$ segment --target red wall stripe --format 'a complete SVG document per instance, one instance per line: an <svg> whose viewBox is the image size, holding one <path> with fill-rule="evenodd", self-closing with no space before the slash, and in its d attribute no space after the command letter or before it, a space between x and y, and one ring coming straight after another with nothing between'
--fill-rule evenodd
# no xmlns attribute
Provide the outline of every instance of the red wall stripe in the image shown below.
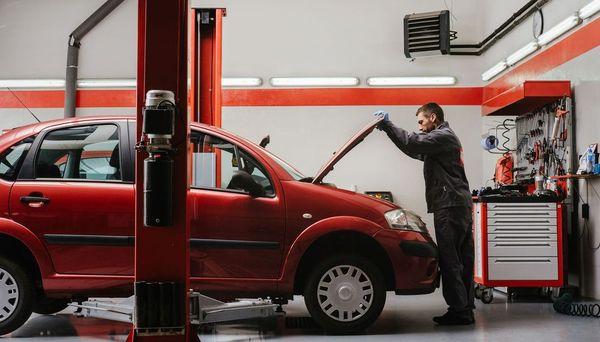
<svg viewBox="0 0 600 342"><path fill-rule="evenodd" d="M434 101L444 105L481 105L482 87L465 88L453 87L445 88L397 88L389 89L349 88L292 89L223 89L223 106L315 106L378 105L420 105L424 103ZM19 108L23 107L16 97L17 95L28 108L59 108L64 106L64 91L33 90L31 91L0 91L0 108ZM79 90L78 95L78 107L135 107L135 90Z"/></svg>
<svg viewBox="0 0 600 342"><path fill-rule="evenodd" d="M23 104L29 108L60 108L64 107L64 91L60 90L21 90L17 91L0 91L0 108L22 108ZM77 99L78 107L136 107L136 90L122 90L79 90L77 93Z"/></svg>
<svg viewBox="0 0 600 342"><path fill-rule="evenodd" d="M481 105L482 88L478 87L464 88L452 87L444 88L399 88L387 89L353 88L302 89L281 89L227 90L223 92L223 106L351 106L374 105L421 105L427 102L437 102L444 105Z"/></svg>

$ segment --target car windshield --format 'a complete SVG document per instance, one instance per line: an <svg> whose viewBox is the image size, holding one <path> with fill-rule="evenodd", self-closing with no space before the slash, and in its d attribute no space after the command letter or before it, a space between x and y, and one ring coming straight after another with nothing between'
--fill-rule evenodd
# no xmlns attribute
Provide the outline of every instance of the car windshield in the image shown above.
<svg viewBox="0 0 600 342"><path fill-rule="evenodd" d="M242 138L246 142L260 149L264 152L279 165L295 180L300 181L308 178L292 166L275 155L271 152L249 140Z"/></svg>
<svg viewBox="0 0 600 342"><path fill-rule="evenodd" d="M296 180L298 181L306 178L305 176L293 167L278 157L273 154L269 151L263 148L262 148L265 153L267 154L285 170L291 176Z"/></svg>

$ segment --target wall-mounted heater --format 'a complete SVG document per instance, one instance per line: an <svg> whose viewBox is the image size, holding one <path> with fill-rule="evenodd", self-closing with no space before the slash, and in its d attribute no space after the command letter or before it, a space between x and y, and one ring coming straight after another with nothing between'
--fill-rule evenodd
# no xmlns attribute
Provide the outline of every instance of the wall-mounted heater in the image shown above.
<svg viewBox="0 0 600 342"><path fill-rule="evenodd" d="M450 41L453 34L450 30L450 12L447 10L432 12L411 14L404 16L404 51L407 58L436 55L445 55L450 53Z"/></svg>

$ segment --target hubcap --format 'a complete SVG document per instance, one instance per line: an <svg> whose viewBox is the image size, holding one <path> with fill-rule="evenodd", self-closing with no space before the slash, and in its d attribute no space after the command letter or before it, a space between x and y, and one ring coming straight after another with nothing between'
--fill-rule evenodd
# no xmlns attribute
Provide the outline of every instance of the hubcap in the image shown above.
<svg viewBox="0 0 600 342"><path fill-rule="evenodd" d="M19 292L17 284L15 280L10 273L0 267L0 322L2 322L10 317L15 310L17 306L19 297Z"/></svg>
<svg viewBox="0 0 600 342"><path fill-rule="evenodd" d="M372 304L373 300L373 286L371 281L367 275L359 268L351 265L338 265L328 270L321 278L318 285L317 292L318 301L322 311L332 318L338 321L345 322L353 321L361 317L368 311Z"/></svg>

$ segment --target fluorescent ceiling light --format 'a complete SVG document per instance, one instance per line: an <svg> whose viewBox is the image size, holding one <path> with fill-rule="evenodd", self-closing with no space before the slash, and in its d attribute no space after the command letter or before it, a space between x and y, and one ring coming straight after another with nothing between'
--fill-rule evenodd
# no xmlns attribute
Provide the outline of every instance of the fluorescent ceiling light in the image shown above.
<svg viewBox="0 0 600 342"><path fill-rule="evenodd" d="M506 63L511 66L528 56L537 50L538 50L539 46L537 42L533 41L513 53L506 58Z"/></svg>
<svg viewBox="0 0 600 342"><path fill-rule="evenodd" d="M503 71L508 67L507 63L503 60L486 71L481 75L483 81L487 81L491 79Z"/></svg>
<svg viewBox="0 0 600 342"><path fill-rule="evenodd" d="M0 88L65 88L65 80L55 79L7 79L5 80L0 80Z"/></svg>
<svg viewBox="0 0 600 342"><path fill-rule="evenodd" d="M367 79L367 84L370 86L400 86L423 85L452 85L456 83L456 78L449 76L439 76L437 77L371 77Z"/></svg>
<svg viewBox="0 0 600 342"><path fill-rule="evenodd" d="M222 87L257 87L262 85L262 80L261 78L253 77L233 77L229 78L222 78Z"/></svg>
<svg viewBox="0 0 600 342"><path fill-rule="evenodd" d="M600 0L595 0L580 9L578 13L579 18L584 19L586 19L592 16L600 10Z"/></svg>
<svg viewBox="0 0 600 342"><path fill-rule="evenodd" d="M77 81L78 88L134 88L138 85L136 79L82 79Z"/></svg>
<svg viewBox="0 0 600 342"><path fill-rule="evenodd" d="M572 15L559 23L538 37L538 44L541 46L545 45L552 41L571 29L579 24L580 20L578 16Z"/></svg>
<svg viewBox="0 0 600 342"><path fill-rule="evenodd" d="M271 85L275 87L283 87L304 86L308 87L313 86L355 86L359 84L359 79L356 77L276 77L270 79Z"/></svg>

